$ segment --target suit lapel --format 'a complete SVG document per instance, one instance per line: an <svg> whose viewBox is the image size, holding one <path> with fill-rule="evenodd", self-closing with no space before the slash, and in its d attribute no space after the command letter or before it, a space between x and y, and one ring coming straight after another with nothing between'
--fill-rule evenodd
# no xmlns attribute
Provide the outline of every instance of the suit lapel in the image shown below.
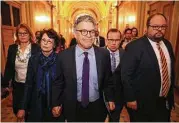
<svg viewBox="0 0 179 123"><path fill-rule="evenodd" d="M37 55L36 53L35 59L32 59L35 61L32 61L34 67L33 68L33 73L34 71L33 75L35 76L34 79L36 78L37 80L38 76L37 78L39 65L40 59L40 51ZM34 81L36 81L35 79Z"/></svg>
<svg viewBox="0 0 179 123"><path fill-rule="evenodd" d="M76 68L76 45L72 46L72 48L71 53L72 51L71 56L72 54L71 58L70 62L71 60L72 72L73 72L72 75L74 82L77 83L77 79Z"/></svg>
<svg viewBox="0 0 179 123"><path fill-rule="evenodd" d="M35 47L32 43L31 46L31 55L35 54Z"/></svg>
<svg viewBox="0 0 179 123"><path fill-rule="evenodd" d="M169 45L168 44L166 40L163 40L164 43L169 53L171 61L171 64L175 64L172 62L174 61L173 52Z"/></svg>
<svg viewBox="0 0 179 123"><path fill-rule="evenodd" d="M100 88L101 80L101 57L100 52L99 52L97 47L94 46L94 49L96 61L97 74L98 80L98 84Z"/></svg>
<svg viewBox="0 0 179 123"><path fill-rule="evenodd" d="M15 66L16 54L18 50L18 45L15 45L15 46L12 52L13 52L12 54L13 64L15 68Z"/></svg>
<svg viewBox="0 0 179 123"><path fill-rule="evenodd" d="M149 55L151 60L151 65L153 65L153 69L156 69L157 72L156 73L158 74L159 78L161 78L160 75L160 71L157 58L155 52L150 43L146 36L142 37L145 39L143 40Z"/></svg>
<svg viewBox="0 0 179 123"><path fill-rule="evenodd" d="M123 58L124 51L121 47L119 50L119 55L121 61L122 56Z"/></svg>

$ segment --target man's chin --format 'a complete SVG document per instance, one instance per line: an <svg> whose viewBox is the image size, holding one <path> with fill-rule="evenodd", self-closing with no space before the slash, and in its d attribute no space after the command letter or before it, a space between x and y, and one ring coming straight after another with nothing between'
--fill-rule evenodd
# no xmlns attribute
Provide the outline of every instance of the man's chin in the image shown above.
<svg viewBox="0 0 179 123"><path fill-rule="evenodd" d="M93 45L87 45L83 47L86 49L90 49Z"/></svg>
<svg viewBox="0 0 179 123"><path fill-rule="evenodd" d="M159 41L163 40L164 37L155 37L154 40Z"/></svg>

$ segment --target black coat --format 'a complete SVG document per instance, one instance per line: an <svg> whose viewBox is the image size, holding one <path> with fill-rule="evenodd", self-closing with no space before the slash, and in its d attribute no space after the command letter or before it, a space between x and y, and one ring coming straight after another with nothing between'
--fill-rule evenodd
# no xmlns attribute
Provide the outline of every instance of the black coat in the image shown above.
<svg viewBox="0 0 179 123"><path fill-rule="evenodd" d="M49 96L50 94L49 99L48 99L47 98L47 94L44 95L39 92L38 84L39 80L38 82L39 75L40 77L44 77L39 73L38 69L40 65L40 51L39 53L31 57L29 61L27 75L24 91L24 95L22 100L20 103L20 108L25 110L27 114L28 111L27 123L28 122L47 122L64 121L63 116L59 118L53 118L51 110L51 102L52 94L51 96L52 82L54 81L56 74L55 76L56 71L50 72L49 73ZM50 105L47 108L47 105L46 107L47 99ZM55 67L56 61L55 61L51 67ZM50 67L47 67L49 68L45 70L50 70ZM43 81L42 79L41 81ZM46 87L45 89L47 89Z"/></svg>
<svg viewBox="0 0 179 123"><path fill-rule="evenodd" d="M76 106L77 100L77 77L76 70L75 51L75 45L65 50L59 54L57 64L57 79L52 85L52 96L53 94L52 101L52 105L55 106L60 106L62 103L62 106L64 110L64 114L68 122L69 121L75 121ZM95 55L96 59L98 78L98 85L99 89L100 99L103 100L103 90L105 93L105 95L108 100L113 100L112 89L114 85L108 81L108 80L112 73L111 74L111 69L109 52L105 49L94 46ZM101 101L101 105L104 109L95 109L97 110L104 111L106 110L107 115L107 111L105 106L104 101Z"/></svg>
<svg viewBox="0 0 179 123"><path fill-rule="evenodd" d="M135 41L128 44L126 48L126 50L123 56L123 58L121 62L121 76L124 89L124 93L125 99L128 102L136 100L137 102L137 107L141 109L146 112L153 112L156 106L156 101L159 97L160 90L161 86L161 80L159 67L157 58L153 49L147 37L143 36ZM174 97L173 93L174 81L174 54L172 48L171 43L165 39L163 39L163 41L167 48L170 56L171 62L170 67L171 65L171 84L170 89L168 93L167 100L169 104L169 108L171 109L174 104Z"/></svg>
<svg viewBox="0 0 179 123"><path fill-rule="evenodd" d="M101 36L99 36L99 41L100 39L99 43L100 41L100 46L98 47L104 47L105 45L105 38Z"/></svg>
<svg viewBox="0 0 179 123"><path fill-rule="evenodd" d="M2 84L2 87L8 87L9 83L9 82L11 79L13 83L15 75L15 64L16 54L18 50L18 46L17 44L13 44L9 46L8 51L6 66L5 67L4 80ZM38 52L40 48L39 47L37 44L32 44L31 55L32 56Z"/></svg>
<svg viewBox="0 0 179 123"><path fill-rule="evenodd" d="M112 77L112 81L114 82L115 86L114 91L115 89L114 93L115 92L114 94L115 100L116 103L121 105L122 108L124 102L124 98L123 87L121 79L121 65L119 62L119 64L115 70ZM122 60L122 58L125 51L121 48L119 49L120 63Z"/></svg>

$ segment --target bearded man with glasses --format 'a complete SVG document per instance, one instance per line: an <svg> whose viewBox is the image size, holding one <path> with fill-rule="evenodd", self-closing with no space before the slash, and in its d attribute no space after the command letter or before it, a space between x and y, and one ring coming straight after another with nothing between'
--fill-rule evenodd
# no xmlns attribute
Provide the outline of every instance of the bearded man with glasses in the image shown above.
<svg viewBox="0 0 179 123"><path fill-rule="evenodd" d="M58 117L63 109L64 114L67 121L80 122L104 122L107 115L107 110L104 103L103 98L103 92L105 97L109 103L109 110L113 110L115 107L113 100L113 90L114 86L113 82L108 81L112 73L111 72L110 57L109 53L106 49L97 47L93 45L95 40L96 30L96 22L92 17L88 15L84 15L79 17L74 23L74 34L77 41L77 45L72 46L68 49L67 49L60 53L58 57L57 68L57 76L55 81L52 85L52 103L53 107L52 112L55 117Z"/></svg>
<svg viewBox="0 0 179 123"><path fill-rule="evenodd" d="M123 85L124 91L124 97L127 103L127 106L130 117L131 122L170 122L170 115L172 107L174 107L174 96L173 92L174 82L174 55L171 43L164 38L167 27L167 18L162 14L158 13L149 17L146 24L147 28L146 34L142 37L131 43L127 45L125 53L121 62L121 77Z"/></svg>

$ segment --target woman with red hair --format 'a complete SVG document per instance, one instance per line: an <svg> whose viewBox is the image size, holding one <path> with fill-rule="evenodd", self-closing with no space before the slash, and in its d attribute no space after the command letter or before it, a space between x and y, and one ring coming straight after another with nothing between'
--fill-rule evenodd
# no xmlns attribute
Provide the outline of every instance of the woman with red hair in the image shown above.
<svg viewBox="0 0 179 123"><path fill-rule="evenodd" d="M12 80L12 85L13 91L12 89L13 103L13 111L15 115L16 115L19 108L20 100L21 102L24 92L24 88L26 77L27 68L29 59L30 57L39 51L39 46L33 42L33 34L31 30L28 25L24 24L19 24L16 29L16 34L15 32L16 39L15 44L10 45L8 49L7 61L6 64L4 76L4 82L2 83L2 87L6 88L8 90L10 80Z"/></svg>

